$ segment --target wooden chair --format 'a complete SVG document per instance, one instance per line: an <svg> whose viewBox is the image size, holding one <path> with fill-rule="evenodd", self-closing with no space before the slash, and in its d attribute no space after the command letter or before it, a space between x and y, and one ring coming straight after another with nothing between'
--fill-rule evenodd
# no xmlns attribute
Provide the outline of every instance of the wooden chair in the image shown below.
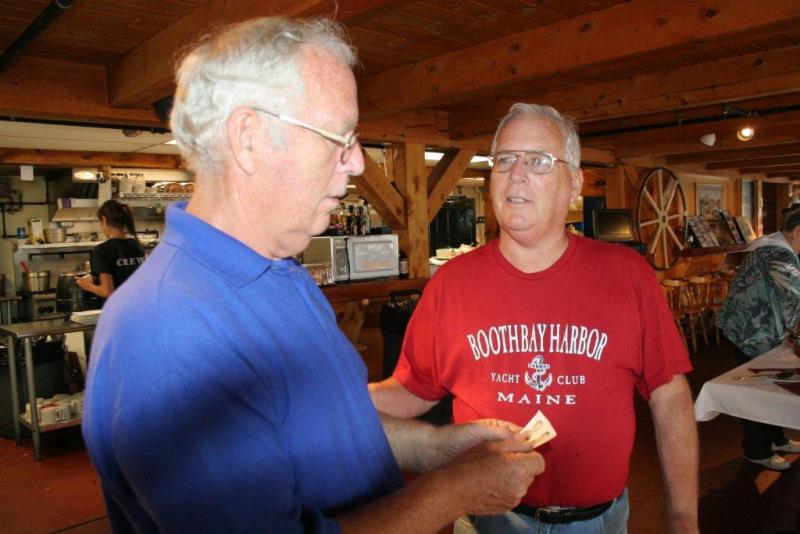
<svg viewBox="0 0 800 534"><path fill-rule="evenodd" d="M713 314L711 318L718 347L721 346L720 335L720 329L716 327L719 312L724 305L727 298L730 285L735 275L735 271L729 271L717 271L711 274L713 280L711 286L709 308Z"/></svg>
<svg viewBox="0 0 800 534"><path fill-rule="evenodd" d="M666 298L675 323L688 349L688 338L683 327L683 322L686 316L682 302L687 298L685 294L688 284L683 280L663 279L661 283L662 290ZM696 352L696 340L693 323L690 323L691 340L694 352Z"/></svg>
<svg viewBox="0 0 800 534"><path fill-rule="evenodd" d="M685 310L690 321L698 322L706 347L710 348L707 334L706 323L706 317L711 310L711 287L714 280L712 276L692 276L687 279L689 298L688 305Z"/></svg>

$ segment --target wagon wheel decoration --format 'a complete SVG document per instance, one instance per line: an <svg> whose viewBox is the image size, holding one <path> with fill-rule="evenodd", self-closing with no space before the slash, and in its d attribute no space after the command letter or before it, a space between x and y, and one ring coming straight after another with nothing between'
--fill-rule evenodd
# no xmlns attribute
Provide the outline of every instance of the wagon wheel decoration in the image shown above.
<svg viewBox="0 0 800 534"><path fill-rule="evenodd" d="M676 175L668 169L659 167L650 171L643 180L638 196L637 223L640 241L647 243L647 251L651 255L653 265L656 269L663 270L669 269L677 260L682 250L686 248L687 228L687 213L684 191Z"/></svg>

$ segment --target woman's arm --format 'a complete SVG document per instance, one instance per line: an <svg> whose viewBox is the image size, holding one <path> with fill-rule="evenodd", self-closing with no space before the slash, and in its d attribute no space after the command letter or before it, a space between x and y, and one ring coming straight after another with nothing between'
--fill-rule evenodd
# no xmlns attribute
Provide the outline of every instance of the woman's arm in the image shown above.
<svg viewBox="0 0 800 534"><path fill-rule="evenodd" d="M99 273L99 284L94 284L92 276L88 275L81 277L76 277L76 283L83 289L103 298L108 298L115 288L111 274L107 273Z"/></svg>

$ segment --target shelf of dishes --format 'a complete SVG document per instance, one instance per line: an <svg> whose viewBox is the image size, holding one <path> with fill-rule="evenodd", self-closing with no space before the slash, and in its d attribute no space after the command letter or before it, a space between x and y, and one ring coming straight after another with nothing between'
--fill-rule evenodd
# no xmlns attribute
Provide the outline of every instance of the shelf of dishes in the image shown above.
<svg viewBox="0 0 800 534"><path fill-rule="evenodd" d="M82 391L73 395L65 394L58 394L49 399L37 398L37 412L40 431L45 432L73 426L81 425L84 402L84 395ZM26 410L18 416L20 423L32 430L31 411L30 403L26 403Z"/></svg>

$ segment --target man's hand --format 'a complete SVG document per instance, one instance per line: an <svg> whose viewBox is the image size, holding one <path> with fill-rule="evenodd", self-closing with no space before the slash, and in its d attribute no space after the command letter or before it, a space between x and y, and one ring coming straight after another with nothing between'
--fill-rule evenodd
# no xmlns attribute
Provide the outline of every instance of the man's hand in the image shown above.
<svg viewBox="0 0 800 534"><path fill-rule="evenodd" d="M504 440L524 440L523 436L519 434L522 428L510 422L497 419L484 419L468 423L444 426L436 428L435 441L436 454L431 455L429 469L434 469L450 463L454 458L463 452L485 442Z"/></svg>
<svg viewBox="0 0 800 534"><path fill-rule="evenodd" d="M76 276L75 279L77 285L81 288L88 291L90 287L94 285L93 283L92 276L89 274L82 276Z"/></svg>
<svg viewBox="0 0 800 534"><path fill-rule="evenodd" d="M536 475L542 473L545 467L543 457L533 450L532 444L525 440L488 441L472 448L455 458L452 464L442 471L452 478L452 487L466 507L466 513L480 515L503 513L515 507L526 494Z"/></svg>

